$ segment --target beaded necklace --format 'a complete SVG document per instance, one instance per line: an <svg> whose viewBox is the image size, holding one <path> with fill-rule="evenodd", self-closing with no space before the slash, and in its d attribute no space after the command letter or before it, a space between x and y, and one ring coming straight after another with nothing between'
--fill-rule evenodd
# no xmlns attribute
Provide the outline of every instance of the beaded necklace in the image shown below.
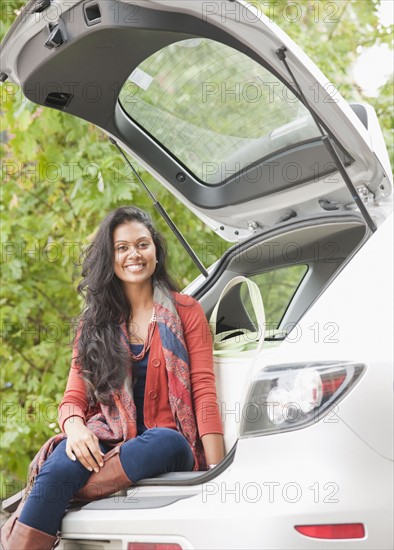
<svg viewBox="0 0 394 550"><path fill-rule="evenodd" d="M148 333L142 349L138 355L136 355L132 352L131 345L130 347L129 345L131 354L133 361L138 361L142 359L151 346L154 330L156 322L156 313L154 305L153 308L153 313L148 325Z"/></svg>

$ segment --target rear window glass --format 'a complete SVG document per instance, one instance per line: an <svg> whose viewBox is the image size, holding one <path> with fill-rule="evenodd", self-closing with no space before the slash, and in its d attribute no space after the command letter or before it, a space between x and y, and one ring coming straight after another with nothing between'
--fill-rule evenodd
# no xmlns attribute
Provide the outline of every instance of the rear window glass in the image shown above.
<svg viewBox="0 0 394 550"><path fill-rule="evenodd" d="M266 330L267 336L273 335L271 332L278 328L285 313L298 287L308 270L308 265L292 265L248 277L257 284L260 290L264 303L266 319ZM249 312L251 309L249 302L249 297L246 285L242 285L241 290L241 297Z"/></svg>
<svg viewBox="0 0 394 550"><path fill-rule="evenodd" d="M119 100L126 114L161 144L202 182L211 185L218 184L234 176L259 160L271 156L277 151L291 147L319 135L317 128L306 109L288 88L262 66L244 54L230 47L209 39L194 38L174 43L153 54L136 68L121 89Z"/></svg>

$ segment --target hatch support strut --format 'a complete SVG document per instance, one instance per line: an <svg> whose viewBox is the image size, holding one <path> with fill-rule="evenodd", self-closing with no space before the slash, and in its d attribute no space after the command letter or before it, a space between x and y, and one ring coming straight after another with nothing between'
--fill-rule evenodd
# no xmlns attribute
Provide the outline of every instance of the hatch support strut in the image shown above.
<svg viewBox="0 0 394 550"><path fill-rule="evenodd" d="M206 277L209 275L204 266L191 247L183 236L166 211L147 186L129 160L120 146L113 138L109 136L110 142L115 145L137 178L152 200L155 208L163 218L174 234L191 258L202 274Z"/></svg>
<svg viewBox="0 0 394 550"><path fill-rule="evenodd" d="M320 123L316 115L309 105L297 81L286 60L286 53L287 49L285 46L281 46L275 52L280 61L282 61L297 89L301 99L304 105L308 110L320 132L322 137L321 139L327 150L334 162L346 185L352 197L359 209L371 231L375 232L377 228L368 211L361 199L350 178L342 161L334 147L332 137L324 132Z"/></svg>

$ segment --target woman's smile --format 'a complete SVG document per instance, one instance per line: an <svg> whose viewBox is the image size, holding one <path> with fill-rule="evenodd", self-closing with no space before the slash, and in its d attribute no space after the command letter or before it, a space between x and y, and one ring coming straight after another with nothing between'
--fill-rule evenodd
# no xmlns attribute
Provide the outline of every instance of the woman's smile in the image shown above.
<svg viewBox="0 0 394 550"><path fill-rule="evenodd" d="M150 280L156 268L156 249L151 234L144 224L136 221L132 221L117 226L114 231L113 235L114 245L114 271L117 277L125 283L136 283L140 284Z"/></svg>
<svg viewBox="0 0 394 550"><path fill-rule="evenodd" d="M135 272L141 271L145 266L145 264L141 263L137 263L139 264L127 264L125 267L128 271Z"/></svg>

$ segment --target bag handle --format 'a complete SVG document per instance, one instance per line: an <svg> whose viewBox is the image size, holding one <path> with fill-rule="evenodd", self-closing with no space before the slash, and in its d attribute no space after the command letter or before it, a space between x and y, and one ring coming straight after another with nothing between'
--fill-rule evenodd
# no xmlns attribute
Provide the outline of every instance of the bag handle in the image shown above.
<svg viewBox="0 0 394 550"><path fill-rule="evenodd" d="M265 311L262 297L258 286L256 283L245 277L240 275L235 277L229 281L222 291L218 300L211 314L209 322L210 326L214 325L215 329L214 340L215 342L216 331L217 317L221 301L228 292L235 286L244 282L247 284L248 289L251 300L252 306L256 316L259 332L261 329L261 335L256 350L257 355L262 349L264 343L265 333Z"/></svg>

